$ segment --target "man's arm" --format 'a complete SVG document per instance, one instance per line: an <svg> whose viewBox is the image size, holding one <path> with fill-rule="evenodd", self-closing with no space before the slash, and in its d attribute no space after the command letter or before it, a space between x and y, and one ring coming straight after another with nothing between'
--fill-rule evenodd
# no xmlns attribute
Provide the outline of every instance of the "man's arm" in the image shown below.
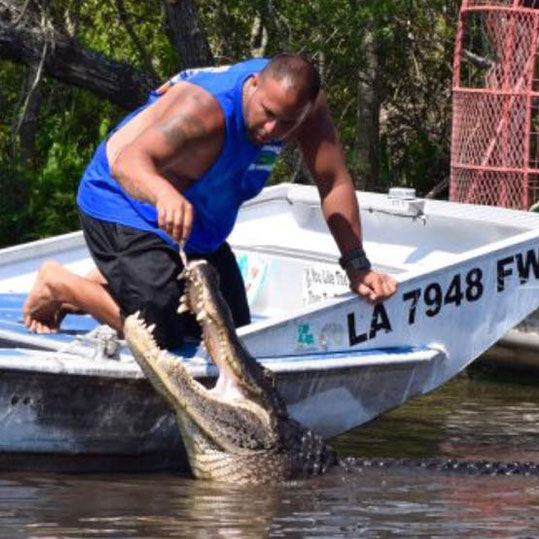
<svg viewBox="0 0 539 539"><path fill-rule="evenodd" d="M323 213L333 236L344 259L352 257L362 249L362 233L359 209L353 182L346 165L343 151L324 96L322 93L313 109L299 129L296 136L307 165L313 175L320 194ZM345 264L352 289L372 303L378 303L390 297L396 290L397 283L393 278L387 275L374 272L369 269L357 270L350 265Z"/></svg>
<svg viewBox="0 0 539 539"><path fill-rule="evenodd" d="M172 104L148 127L133 140L122 148L112 166L112 174L127 192L136 199L152 204L156 207L159 227L163 229L176 241L186 240L191 230L193 218L193 209L191 205L180 192L166 177L163 171L174 167L175 162L180 157L204 145L215 133L219 126L220 110L211 100L187 97Z"/></svg>

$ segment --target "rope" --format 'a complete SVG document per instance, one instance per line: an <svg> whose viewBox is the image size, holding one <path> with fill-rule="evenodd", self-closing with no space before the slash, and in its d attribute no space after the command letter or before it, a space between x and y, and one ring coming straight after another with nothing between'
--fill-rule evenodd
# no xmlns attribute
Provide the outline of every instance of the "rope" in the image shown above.
<svg viewBox="0 0 539 539"><path fill-rule="evenodd" d="M97 361L106 360L120 360L120 343L116 331L106 325L101 325L85 334L76 336L73 340L60 347L49 355L52 357L59 354L73 354L82 355L78 348L80 345L89 344L93 349L93 353L90 358Z"/></svg>

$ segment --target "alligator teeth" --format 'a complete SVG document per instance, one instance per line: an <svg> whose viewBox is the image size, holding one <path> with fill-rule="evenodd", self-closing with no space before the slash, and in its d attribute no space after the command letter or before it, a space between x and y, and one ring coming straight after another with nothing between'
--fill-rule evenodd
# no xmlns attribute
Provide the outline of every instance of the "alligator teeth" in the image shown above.
<svg viewBox="0 0 539 539"><path fill-rule="evenodd" d="M196 320L199 322L204 320L207 319L207 313L203 310L196 315Z"/></svg>
<svg viewBox="0 0 539 539"><path fill-rule="evenodd" d="M181 313L187 312L189 311L189 307L185 304L187 303L181 303L178 308L177 311L178 314L183 314Z"/></svg>
<svg viewBox="0 0 539 539"><path fill-rule="evenodd" d="M146 327L148 328L146 328L149 333L153 335L154 329L155 331L156 324L152 324L152 325Z"/></svg>
<svg viewBox="0 0 539 539"><path fill-rule="evenodd" d="M188 298L186 294L183 294L180 298L180 304L182 303L186 303Z"/></svg>

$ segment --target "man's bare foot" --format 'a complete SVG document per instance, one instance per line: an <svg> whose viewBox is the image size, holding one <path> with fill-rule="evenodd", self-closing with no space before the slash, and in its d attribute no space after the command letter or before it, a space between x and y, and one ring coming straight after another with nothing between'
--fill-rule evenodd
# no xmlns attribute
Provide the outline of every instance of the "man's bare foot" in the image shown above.
<svg viewBox="0 0 539 539"><path fill-rule="evenodd" d="M67 314L89 314L102 324L106 324L120 332L123 327L123 319L118 305L108 291L104 277L95 268L84 277L77 275L56 262L47 261L40 268L36 279L23 308L24 323L31 332L44 333L57 332L63 317Z"/></svg>
<svg viewBox="0 0 539 539"><path fill-rule="evenodd" d="M55 283L61 273L65 270L61 265L53 261L46 261L39 270L34 284L23 307L23 316L25 324L32 333L56 333L66 313L62 308L62 303L55 297Z"/></svg>

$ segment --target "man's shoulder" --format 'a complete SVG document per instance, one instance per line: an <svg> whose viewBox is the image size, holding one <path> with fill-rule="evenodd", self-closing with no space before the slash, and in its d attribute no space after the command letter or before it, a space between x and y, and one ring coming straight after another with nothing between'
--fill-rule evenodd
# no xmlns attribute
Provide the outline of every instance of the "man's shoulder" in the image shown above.
<svg viewBox="0 0 539 539"><path fill-rule="evenodd" d="M161 122L175 117L192 118L197 119L204 124L205 132L210 133L222 130L224 123L224 118L222 109L217 99L202 87L182 81L168 91L165 97L166 101L162 102L162 108L159 114Z"/></svg>
<svg viewBox="0 0 539 539"><path fill-rule="evenodd" d="M210 132L220 131L224 125L226 117L234 116L238 101L237 96L241 89L241 81L245 80L249 75L260 71L268 63L267 59L257 58L227 66L203 68L195 68L182 72L185 76L177 76L171 79L172 84L167 92L171 94L168 99L167 114L177 114L183 112L203 118Z"/></svg>
<svg viewBox="0 0 539 539"><path fill-rule="evenodd" d="M212 94L218 96L237 91L239 84L249 76L259 72L263 69L269 60L262 58L257 58L248 60L227 66L196 69L190 70L189 76L182 77L181 80L197 85L205 89Z"/></svg>
<svg viewBox="0 0 539 539"><path fill-rule="evenodd" d="M197 67L184 70L179 73L172 78L171 82L176 83L182 81L188 81L193 82L215 79L221 79L249 72L255 73L261 71L270 60L266 58L253 58L236 63L217 66Z"/></svg>

